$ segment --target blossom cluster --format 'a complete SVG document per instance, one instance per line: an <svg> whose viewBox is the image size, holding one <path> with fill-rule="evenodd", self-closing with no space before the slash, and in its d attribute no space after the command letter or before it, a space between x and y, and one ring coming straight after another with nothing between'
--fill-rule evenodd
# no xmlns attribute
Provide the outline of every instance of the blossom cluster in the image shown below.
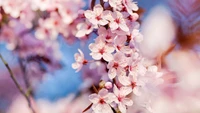
<svg viewBox="0 0 200 113"><path fill-rule="evenodd" d="M77 24L76 20L78 17L78 11L84 6L84 2L81 0L34 0L4 0L0 2L1 13L0 18L1 22L0 23L1 30L0 39L1 42L5 42L7 48L15 53L21 59L25 60L29 64L28 68L33 68L30 70L38 70L36 68L40 67L39 71L40 70L46 70L41 64L46 63L51 69L48 70L56 69L60 66L59 62L61 58L61 54L59 48L59 43L57 39L58 35L64 37L66 41L70 40L74 40L74 33L76 29L76 24Z"/></svg>
<svg viewBox="0 0 200 113"><path fill-rule="evenodd" d="M89 44L90 54L93 60L89 61L85 58L83 53L81 50L74 55L76 62L71 66L78 71L80 71L83 65L90 63L90 68L100 68L104 67L104 71L97 71L100 73L95 73L95 75L99 74L102 75L99 81L103 79L103 86L99 87L97 93L89 95L89 100L93 103L92 110L96 113L112 113L115 111L119 111L122 113L127 113L127 106L132 106L134 102L135 98L139 98L146 95L146 93L150 94L153 93L153 89L157 86L162 83L162 78L161 80L162 73L158 71L158 65L148 64L147 59L143 57L139 49L138 44L144 39L140 32L140 25L137 21L139 17L137 13L138 7L136 3L129 0L109 0L99 4L95 5L92 10L87 10L84 12L85 22L77 25L78 32L77 32L76 36L83 37L88 35L94 32L97 36L94 43ZM146 105L145 108L151 110L150 106ZM145 101L148 103L149 99Z"/></svg>

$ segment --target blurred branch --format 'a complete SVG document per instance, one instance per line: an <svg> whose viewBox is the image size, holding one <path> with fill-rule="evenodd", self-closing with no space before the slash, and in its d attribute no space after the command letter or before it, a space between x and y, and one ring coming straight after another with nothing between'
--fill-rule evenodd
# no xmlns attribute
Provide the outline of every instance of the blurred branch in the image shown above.
<svg viewBox="0 0 200 113"><path fill-rule="evenodd" d="M100 4L101 4L103 8L104 6L104 1L102 0L100 0Z"/></svg>
<svg viewBox="0 0 200 113"><path fill-rule="evenodd" d="M20 92L26 99L30 108L32 112L32 113L36 113L32 106L29 96L22 88L18 82L17 81L11 69L8 64L4 59L0 53L0 58L5 66L9 72L10 76L12 80L16 86L17 88Z"/></svg>
<svg viewBox="0 0 200 113"><path fill-rule="evenodd" d="M23 60L24 59L19 58L19 62L21 70L22 70L24 82L26 87L28 91L31 96L33 95L32 88L30 83L29 78L27 74L26 67L26 65L24 65Z"/></svg>

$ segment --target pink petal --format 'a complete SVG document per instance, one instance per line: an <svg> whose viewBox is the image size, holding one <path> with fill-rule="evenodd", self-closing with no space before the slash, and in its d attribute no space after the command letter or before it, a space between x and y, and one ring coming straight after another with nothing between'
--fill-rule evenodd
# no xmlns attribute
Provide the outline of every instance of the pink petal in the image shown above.
<svg viewBox="0 0 200 113"><path fill-rule="evenodd" d="M110 30L115 30L119 27L117 23L115 22L110 22L109 27L112 29Z"/></svg>
<svg viewBox="0 0 200 113"><path fill-rule="evenodd" d="M113 90L114 94L118 96L120 94L119 90L116 85L114 85Z"/></svg>
<svg viewBox="0 0 200 113"><path fill-rule="evenodd" d="M90 10L88 10L84 12L85 17L89 19L92 19L90 18L94 17L94 13Z"/></svg>
<svg viewBox="0 0 200 113"><path fill-rule="evenodd" d="M126 23L122 23L120 24L119 25L119 26L123 31L128 32L129 30L128 25L127 27Z"/></svg>
<svg viewBox="0 0 200 113"><path fill-rule="evenodd" d="M93 8L95 14L98 15L102 14L103 10L102 6L99 4L98 4L94 6L94 10Z"/></svg>
<svg viewBox="0 0 200 113"><path fill-rule="evenodd" d="M130 106L134 105L133 104L133 101L132 100L128 98L124 98L122 101L125 105Z"/></svg>
<svg viewBox="0 0 200 113"><path fill-rule="evenodd" d="M90 96L89 94L89 99L91 102L95 104L99 102L99 96L96 94L91 94Z"/></svg>
<svg viewBox="0 0 200 113"><path fill-rule="evenodd" d="M109 62L110 61L113 59L113 55L109 53L105 53L104 52L103 57L104 60Z"/></svg>
<svg viewBox="0 0 200 113"><path fill-rule="evenodd" d="M98 94L99 95L102 97L106 96L108 94L108 90L103 88L103 89L100 90Z"/></svg>
<svg viewBox="0 0 200 113"><path fill-rule="evenodd" d="M121 93L124 97L125 96L131 93L132 92L132 88L130 87L121 87L120 90L120 95Z"/></svg>
<svg viewBox="0 0 200 113"><path fill-rule="evenodd" d="M102 56L100 53L96 53L93 52L89 54L91 55L93 59L98 60L99 60L103 57Z"/></svg>
<svg viewBox="0 0 200 113"><path fill-rule="evenodd" d="M121 112L122 113L126 113L126 106L124 104L120 103L118 105L119 109Z"/></svg>
<svg viewBox="0 0 200 113"><path fill-rule="evenodd" d="M119 81L122 85L127 86L131 84L131 82L130 82L128 77L124 76L119 76L118 79Z"/></svg>
<svg viewBox="0 0 200 113"><path fill-rule="evenodd" d="M116 77L116 69L112 68L108 71L108 75L110 79L112 79Z"/></svg>

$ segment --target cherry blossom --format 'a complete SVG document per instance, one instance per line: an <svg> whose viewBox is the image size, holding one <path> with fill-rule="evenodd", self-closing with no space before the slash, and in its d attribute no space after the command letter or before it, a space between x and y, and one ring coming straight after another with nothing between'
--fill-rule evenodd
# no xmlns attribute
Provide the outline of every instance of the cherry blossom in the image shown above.
<svg viewBox="0 0 200 113"><path fill-rule="evenodd" d="M96 25L104 25L108 24L108 22L105 18L104 15L105 17L106 12L103 11L103 7L99 4L97 5L95 5L93 9L93 11L89 10L85 11L85 13L84 13L86 18L93 24Z"/></svg>
<svg viewBox="0 0 200 113"><path fill-rule="evenodd" d="M88 61L84 59L84 55L82 51L79 49L78 48L79 53L76 53L74 56L76 62L72 64L72 68L76 69L76 72L80 71L83 65L86 64L87 64Z"/></svg>
<svg viewBox="0 0 200 113"><path fill-rule="evenodd" d="M108 63L107 68L109 69L108 74L109 78L112 79L116 77L116 75L121 76L125 76L126 72L124 68L128 65L127 64L126 58L123 53L119 52L118 52L114 54L114 56L113 60Z"/></svg>
<svg viewBox="0 0 200 113"><path fill-rule="evenodd" d="M146 73L147 69L146 68L142 63L143 62L134 62L129 66L129 70L131 74L138 74L142 76L144 76Z"/></svg>
<svg viewBox="0 0 200 113"><path fill-rule="evenodd" d="M140 96L142 92L140 91L143 86L144 88L145 82L145 80L141 79L143 78L137 75L135 75L129 74L128 78L127 76L120 76L119 79L120 83L127 87L131 87L133 89L133 93L138 96Z"/></svg>
<svg viewBox="0 0 200 113"><path fill-rule="evenodd" d="M109 44L107 44L100 39L97 39L95 42L95 43L90 44L89 47L89 49L93 52L89 54L91 55L93 59L98 60L100 60L102 58L107 61L109 61L113 59L113 57L111 53L115 51L113 50L115 50L113 46Z"/></svg>
<svg viewBox="0 0 200 113"><path fill-rule="evenodd" d="M127 27L126 22L122 14L123 13L121 13L117 11L113 12L112 12L110 17L107 16L107 19L110 21L109 26L110 27L112 31L118 29L119 28L124 31L127 32L129 31L129 28Z"/></svg>
<svg viewBox="0 0 200 113"><path fill-rule="evenodd" d="M87 21L83 23L79 23L77 26L77 31L76 36L79 37L83 37L90 34L93 30L95 26L90 23Z"/></svg>
<svg viewBox="0 0 200 113"><path fill-rule="evenodd" d="M113 41L116 37L117 35L113 33L112 33L110 29L106 29L105 27L101 27L98 29L98 33L101 39L106 41L107 42L113 42Z"/></svg>
<svg viewBox="0 0 200 113"><path fill-rule="evenodd" d="M127 12L131 15L135 14L133 12L133 11L137 11L139 9L137 5L135 5L137 4L131 1L133 0L123 0L123 4L126 8Z"/></svg>
<svg viewBox="0 0 200 113"><path fill-rule="evenodd" d="M110 105L108 104L111 104L115 99L116 98L114 94L113 93L109 93L107 89L101 89L98 94L92 94L89 96L89 100L93 103L92 109L94 110L94 113L113 113L113 112Z"/></svg>
<svg viewBox="0 0 200 113"><path fill-rule="evenodd" d="M116 10L122 10L123 6L122 5L122 0L109 0L109 2L110 6L114 8Z"/></svg>
<svg viewBox="0 0 200 113"><path fill-rule="evenodd" d="M126 106L132 106L133 105L133 101L130 99L126 97L126 96L132 92L132 89L129 87L120 87L122 88L118 89L115 84L113 90L113 91L117 98L116 100L115 98L115 101L118 105L119 109L122 113L126 113L127 109L126 111Z"/></svg>

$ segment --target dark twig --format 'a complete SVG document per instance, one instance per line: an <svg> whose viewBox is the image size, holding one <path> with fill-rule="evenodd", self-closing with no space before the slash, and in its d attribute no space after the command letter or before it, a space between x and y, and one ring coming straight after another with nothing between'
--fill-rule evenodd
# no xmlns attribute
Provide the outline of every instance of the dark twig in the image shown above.
<svg viewBox="0 0 200 113"><path fill-rule="evenodd" d="M94 6L95 6L96 0L91 0L91 2L90 7L92 11Z"/></svg>
<svg viewBox="0 0 200 113"><path fill-rule="evenodd" d="M17 88L20 92L26 99L30 108L32 111L32 113L36 113L32 106L31 101L28 94L24 91L17 81L11 69L8 64L4 59L0 53L0 58L9 72L10 76L12 80L16 86Z"/></svg>
<svg viewBox="0 0 200 113"><path fill-rule="evenodd" d="M102 0L100 0L100 4L101 4L103 8L104 6L104 1Z"/></svg>
<svg viewBox="0 0 200 113"><path fill-rule="evenodd" d="M88 110L92 107L93 103L91 103L85 110L84 109L82 113L86 112Z"/></svg>

